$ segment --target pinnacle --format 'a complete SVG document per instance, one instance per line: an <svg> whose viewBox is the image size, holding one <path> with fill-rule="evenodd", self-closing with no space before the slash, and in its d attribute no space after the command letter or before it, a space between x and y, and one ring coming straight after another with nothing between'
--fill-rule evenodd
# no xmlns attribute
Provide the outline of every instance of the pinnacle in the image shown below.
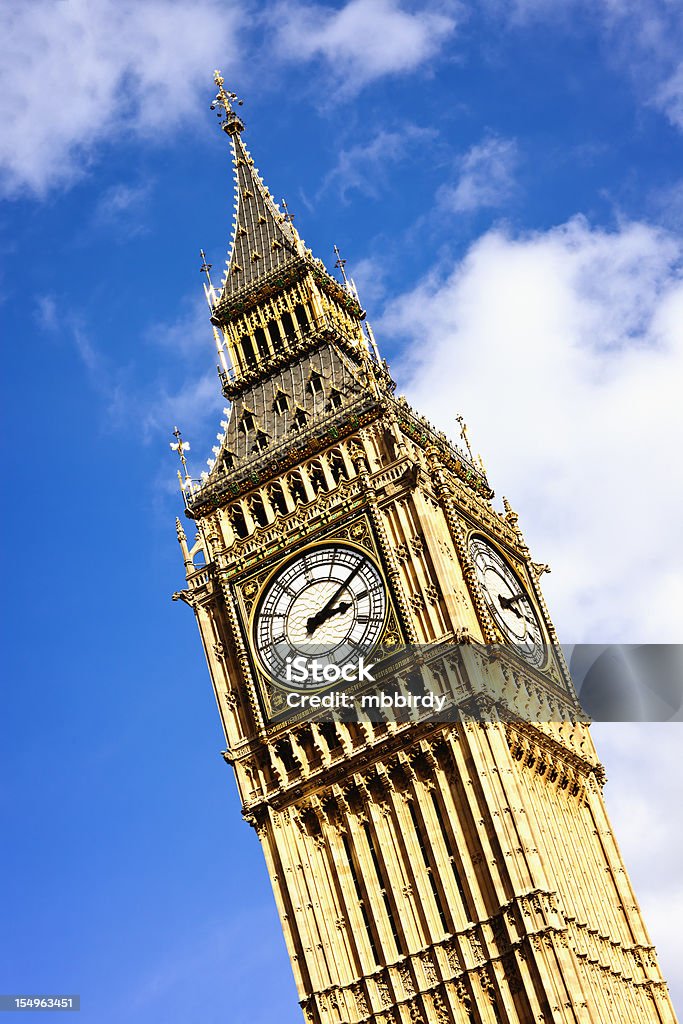
<svg viewBox="0 0 683 1024"><path fill-rule="evenodd" d="M232 245L218 305L256 286L275 271L282 270L305 254L304 246L289 217L281 213L267 188L239 134L231 136L234 152L235 188L236 196Z"/></svg>

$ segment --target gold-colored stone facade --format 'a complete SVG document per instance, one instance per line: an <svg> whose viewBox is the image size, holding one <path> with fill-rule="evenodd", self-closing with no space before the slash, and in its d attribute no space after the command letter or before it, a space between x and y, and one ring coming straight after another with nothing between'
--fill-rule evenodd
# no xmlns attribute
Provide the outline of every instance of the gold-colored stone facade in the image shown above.
<svg viewBox="0 0 683 1024"><path fill-rule="evenodd" d="M486 538L519 578L550 650L557 640L538 582L545 566L533 563L513 510L495 511L484 471L393 393L393 383L362 327L361 306L314 261L290 225L276 210L239 138L243 127L225 94L226 130L234 147L238 195L233 258L212 318L233 364L222 381L233 406L209 480L186 491L188 514L198 531L192 544L177 523L188 586L178 594L196 613L243 811L262 843L306 1021L316 1024L560 1024L669 1024L676 1019L604 808L603 777L587 726L574 720L577 707L561 654L553 654L541 673L505 646L481 589L470 553L471 537ZM298 550L330 539L364 547L382 574L388 597L385 643L452 645L451 668L465 693L482 663L532 709L527 721L503 721L336 722L278 718L278 704L255 654L251 619L265 580ZM258 270L257 245L269 254L262 279ZM503 645L502 654L488 658L490 644Z"/></svg>
<svg viewBox="0 0 683 1024"><path fill-rule="evenodd" d="M426 428L427 449L400 428L409 411L394 399L373 423L314 456L324 467L340 452L345 473L336 482L330 472L281 515L268 502L267 485L261 490L269 521L260 526L249 518L249 503L258 489L242 498L249 534L238 539L230 526L230 502L200 518L200 547L205 536L207 567L189 568L187 597L197 614L244 809L263 846L306 1019L314 1023L415 1022L673 1021L675 1017L608 821L602 797L603 776L586 726L579 724L341 724L308 722L269 728L248 632L248 616L263 577L284 551L329 536L348 538L361 521L372 533L407 641L424 642L465 635L477 643L496 638L467 558L467 538L473 530L493 537L528 581L546 618L536 577L514 515L496 513L485 496L445 466ZM541 684L528 673L527 690ZM525 675L517 663L508 670Z"/></svg>

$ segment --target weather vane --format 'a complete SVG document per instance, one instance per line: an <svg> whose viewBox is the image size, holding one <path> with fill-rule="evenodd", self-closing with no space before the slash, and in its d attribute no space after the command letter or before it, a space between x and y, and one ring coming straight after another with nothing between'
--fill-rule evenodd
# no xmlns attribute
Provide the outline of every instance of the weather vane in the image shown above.
<svg viewBox="0 0 683 1024"><path fill-rule="evenodd" d="M345 285L349 289L349 283L345 271L346 259L342 259L339 248L335 244L333 247L334 253L336 254L337 258L335 265L339 269Z"/></svg>
<svg viewBox="0 0 683 1024"><path fill-rule="evenodd" d="M180 483L180 487L184 497L191 478L190 477L185 456L185 452L190 450L190 443L183 441L180 430L175 425L173 435L176 439L176 443L170 442L170 449L177 452L183 469L183 474L178 470L178 478Z"/></svg>
<svg viewBox="0 0 683 1024"><path fill-rule="evenodd" d="M203 249L200 249L200 256L202 260L202 264L200 268L200 272L205 274L208 282L209 289L213 289L210 275L210 271L212 268L212 264L208 263L207 260L206 255Z"/></svg>
<svg viewBox="0 0 683 1024"><path fill-rule="evenodd" d="M220 120L222 129L231 135L239 134L245 126L234 109L234 103L241 107L244 103L235 93L224 89L224 79L218 69L214 73L214 81L218 89L217 94L209 109L214 110L218 107L217 116Z"/></svg>
<svg viewBox="0 0 683 1024"><path fill-rule="evenodd" d="M458 415L456 418L456 422L460 425L461 431L461 437L465 444L471 461L474 462L474 458L470 444L467 430L467 426L462 415Z"/></svg>

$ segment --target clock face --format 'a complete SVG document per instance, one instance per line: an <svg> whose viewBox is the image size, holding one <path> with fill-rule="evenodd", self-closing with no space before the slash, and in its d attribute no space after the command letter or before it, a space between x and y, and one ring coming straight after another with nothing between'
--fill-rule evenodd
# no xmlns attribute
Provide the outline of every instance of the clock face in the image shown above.
<svg viewBox="0 0 683 1024"><path fill-rule="evenodd" d="M386 591L380 571L364 552L342 545L330 544L309 549L288 561L269 582L257 606L253 626L256 650L263 666L275 681L296 688L320 688L321 682L286 681L287 660L302 656L309 660L315 659L324 665L341 665L354 655L367 654L378 640L387 609Z"/></svg>
<svg viewBox="0 0 683 1024"><path fill-rule="evenodd" d="M545 660L545 651L540 623L526 592L516 575L497 550L481 538L474 538L470 545L470 552L491 616L505 638L514 645L520 654L536 667L541 667Z"/></svg>

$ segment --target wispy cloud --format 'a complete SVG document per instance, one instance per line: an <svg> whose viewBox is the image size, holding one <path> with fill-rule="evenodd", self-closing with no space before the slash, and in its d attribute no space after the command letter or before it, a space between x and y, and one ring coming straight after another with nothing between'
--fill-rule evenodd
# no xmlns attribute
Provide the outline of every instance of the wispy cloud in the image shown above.
<svg viewBox="0 0 683 1024"><path fill-rule="evenodd" d="M416 10L407 10L394 0L351 0L336 10L320 4L291 3L278 5L273 15L278 28L276 43L278 56L297 61L314 59L324 62L328 75L344 96L353 95L368 83L385 76L414 70L429 63L455 31L456 19L443 8L428 5Z"/></svg>
<svg viewBox="0 0 683 1024"><path fill-rule="evenodd" d="M0 187L7 193L29 192L42 196L55 185L73 182L87 170L99 145L125 132L166 132L192 112L199 90L206 95L213 86L208 77L218 62L235 64L237 35L245 16L244 4L202 0L190 6L178 0L69 0L68 4L46 0L33 0L29 3L5 4L0 15L0 119L4 127L0 139Z"/></svg>
<svg viewBox="0 0 683 1024"><path fill-rule="evenodd" d="M653 941L657 947L663 972L670 984L674 1003L683 993L681 977L679 924L683 910L683 887L680 868L680 850L683 844L683 817L674 811L680 802L680 773L672 768L680 763L680 723L598 723L591 728L600 758L605 765L608 778L605 794L610 819Z"/></svg>
<svg viewBox="0 0 683 1024"><path fill-rule="evenodd" d="M144 222L144 208L152 187L151 182L148 181L137 185L119 183L107 188L99 198L94 214L94 222L96 226L105 227L121 238L131 238L144 233L147 229Z"/></svg>
<svg viewBox="0 0 683 1024"><path fill-rule="evenodd" d="M165 381L155 382L133 401L140 411L140 422L144 439L149 440L154 434L169 433L175 423L181 426L185 435L205 434L212 423L218 423L220 411L226 402L221 393L216 371L210 370L200 375L190 374L178 389L169 389ZM201 458L201 447L193 445L193 459Z"/></svg>
<svg viewBox="0 0 683 1024"><path fill-rule="evenodd" d="M648 208L651 212L651 216L659 223L671 230L676 230L683 236L683 180L678 180L672 184L653 189L648 196Z"/></svg>
<svg viewBox="0 0 683 1024"><path fill-rule="evenodd" d="M358 288L361 303L367 307L374 306L376 307L385 296L386 287L385 278L386 265L383 260L375 256L366 256L356 261L350 262L346 269Z"/></svg>
<svg viewBox="0 0 683 1024"><path fill-rule="evenodd" d="M519 162L518 146L515 140L496 137L490 137L473 146L460 160L458 182L453 186L444 186L437 195L440 204L458 213L472 212L485 207L497 208L508 202L516 191L515 173Z"/></svg>
<svg viewBox="0 0 683 1024"><path fill-rule="evenodd" d="M602 42L605 60L613 67L630 78L635 92L643 104L659 108L675 126L683 129L683 64L679 61L683 46L683 22L679 3L664 0L564 0L560 3L556 0L482 0L482 6L500 22L524 29L531 24L550 23L556 30L559 22L568 34L593 26Z"/></svg>
<svg viewBox="0 0 683 1024"><path fill-rule="evenodd" d="M387 174L393 165L409 157L411 149L419 142L433 137L434 132L411 124L406 124L398 131L381 130L366 142L359 143L339 151L336 164L326 176L317 197L334 188L344 200L354 190L372 197L379 195L387 179Z"/></svg>
<svg viewBox="0 0 683 1024"><path fill-rule="evenodd" d="M658 90L655 99L656 103L665 112L671 123L683 130L683 62L681 62L676 69L662 84Z"/></svg>
<svg viewBox="0 0 683 1024"><path fill-rule="evenodd" d="M52 332L56 331L58 327L57 304L55 296L48 294L37 297L34 318L42 329Z"/></svg>
<svg viewBox="0 0 683 1024"><path fill-rule="evenodd" d="M192 452L196 477L204 468L203 461L210 450L225 401L211 356L212 339L207 310L188 300L182 304L176 319L160 325L142 335L140 341L157 346L164 354L162 359L126 365L119 363L98 344L96 332L82 312L61 306L54 296L49 295L40 299L36 318L41 328L51 334L58 343L72 347L80 359L91 387L102 399L100 428L107 433L118 432L135 436L146 444L170 436L175 423L181 426L185 435L197 440Z"/></svg>
<svg viewBox="0 0 683 1024"><path fill-rule="evenodd" d="M187 295L178 302L176 315L168 321L157 322L145 332L145 340L149 343L164 349L171 354L182 357L201 355L203 365L210 365L215 348L209 319L210 315L205 298L198 287L195 293Z"/></svg>
<svg viewBox="0 0 683 1024"><path fill-rule="evenodd" d="M515 237L498 230L484 235L446 276L435 274L390 306L383 323L386 332L408 339L407 356L395 375L409 382L414 403L453 433L455 412L462 410L485 457L493 484L517 503L534 555L556 568L545 587L562 637L568 642L590 640L597 642L677 641L680 634L679 608L683 602L683 561L669 543L679 533L679 512L683 499L683 477L677 445L683 430L679 380L683 377L683 244L671 234L647 224L627 223L614 232L593 228L580 217L553 230Z"/></svg>
<svg viewBox="0 0 683 1024"><path fill-rule="evenodd" d="M64 305L53 293L38 297L34 319L40 329L48 334L56 344L72 348L80 360L91 386L102 398L103 423L109 429L114 425L122 399L127 390L124 386L127 375L127 367L116 365L106 352L97 343L96 334L80 311Z"/></svg>

